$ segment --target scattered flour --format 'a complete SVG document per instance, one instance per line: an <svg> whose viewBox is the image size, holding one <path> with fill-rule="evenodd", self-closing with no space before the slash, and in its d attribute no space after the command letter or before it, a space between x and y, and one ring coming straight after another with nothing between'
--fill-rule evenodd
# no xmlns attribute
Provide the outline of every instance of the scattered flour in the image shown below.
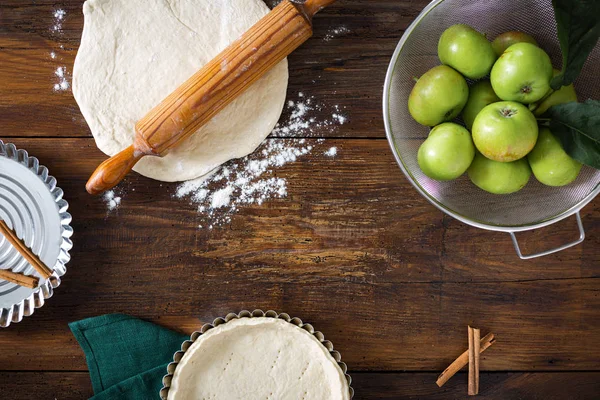
<svg viewBox="0 0 600 400"><path fill-rule="evenodd" d="M58 20L63 20L66 14L65 10L59 9L54 12L54 17Z"/></svg>
<svg viewBox="0 0 600 400"><path fill-rule="evenodd" d="M59 81L57 81L59 82L54 84L54 91L64 91L68 89L69 89L70 85L67 74L66 69L66 67L62 66L57 67L57 68L54 73L56 77L57 77Z"/></svg>
<svg viewBox="0 0 600 400"><path fill-rule="evenodd" d="M324 37L324 41L330 41L336 37L349 33L350 31L347 27L343 26L339 26L341 27L334 28L330 28Z"/></svg>
<svg viewBox="0 0 600 400"><path fill-rule="evenodd" d="M334 112L331 116L331 118L319 119L314 115L314 111L324 111L324 107L320 104L315 103L314 97L310 96L306 96L303 92L299 92L297 101L289 100L287 103L287 111L291 113L288 121L284 123L278 123L272 133L272 136L278 137L301 136L299 135L309 136L325 128L329 128L346 123L348 118L342 114L338 105L333 106Z"/></svg>
<svg viewBox="0 0 600 400"><path fill-rule="evenodd" d="M229 223L233 214L237 212L242 205L261 205L267 200L286 197L288 188L286 179L277 176L276 169L297 160L313 151L314 147L323 143L323 139L313 140L309 143L306 139L280 138L268 139L251 155L242 159L234 160L219 168L210 175L180 184L176 189L175 198L187 199L196 206L202 222L198 227L211 229ZM278 123L271 136L289 136L310 135L323 129L334 129L347 121L347 117L341 113L339 105L326 108L334 110L330 118L318 118L316 111L323 115L324 107L316 103L314 98L301 92L296 100L289 100L287 104L289 116L286 122ZM329 157L335 157L338 151L335 146L323 153Z"/></svg>
<svg viewBox="0 0 600 400"><path fill-rule="evenodd" d="M208 178L203 177L180 184L175 194L177 198L189 198L197 207L199 212L204 218L209 229L231 222L231 215L238 211L238 206L255 204L260 205L272 198L284 198L287 194L287 181L274 175L274 169L295 161L299 158L310 153L314 147L307 144L305 139L270 139L265 142L253 155L228 163Z"/></svg>
<svg viewBox="0 0 600 400"><path fill-rule="evenodd" d="M341 125L342 125L346 122L347 118L343 115L335 113L331 116Z"/></svg>
<svg viewBox="0 0 600 400"><path fill-rule="evenodd" d="M107 206L107 212L109 213L115 210L120 206L122 198L119 194L119 196L116 195L114 190L110 190L106 192L105 192L103 196L103 199Z"/></svg>
<svg viewBox="0 0 600 400"><path fill-rule="evenodd" d="M67 91L70 87L69 77L65 66L59 66L55 69L54 74L58 81L53 84L53 90L56 92ZM49 29L53 32L62 32L62 23L66 16L66 11L62 9L56 9L53 13L54 21L54 25ZM57 59L57 55L55 51L51 51L49 54L51 59L55 60ZM59 48L64 49L64 45L61 44Z"/></svg>
<svg viewBox="0 0 600 400"><path fill-rule="evenodd" d="M326 156L331 157L335 157L337 154L337 147L331 147L329 150L324 153Z"/></svg>
<svg viewBox="0 0 600 400"><path fill-rule="evenodd" d="M58 9L53 12L54 19L54 25L50 28L52 32L58 32L62 30L62 27L63 21L66 15L66 11L62 9Z"/></svg>
<svg viewBox="0 0 600 400"><path fill-rule="evenodd" d="M230 203L230 197L234 190L234 186L230 185L216 192L212 195L211 208L216 209L228 206Z"/></svg>

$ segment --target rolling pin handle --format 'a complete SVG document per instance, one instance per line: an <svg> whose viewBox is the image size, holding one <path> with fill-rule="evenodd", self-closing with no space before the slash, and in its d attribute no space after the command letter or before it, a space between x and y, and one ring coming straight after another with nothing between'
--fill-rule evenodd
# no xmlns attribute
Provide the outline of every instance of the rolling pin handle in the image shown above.
<svg viewBox="0 0 600 400"><path fill-rule="evenodd" d="M132 169L139 160L147 154L136 149L135 145L132 145L105 161L96 169L86 184L86 190L93 195L98 195L116 186Z"/></svg>
<svg viewBox="0 0 600 400"><path fill-rule="evenodd" d="M307 0L302 4L300 6L310 21L314 15L324 8L330 5L337 0Z"/></svg>

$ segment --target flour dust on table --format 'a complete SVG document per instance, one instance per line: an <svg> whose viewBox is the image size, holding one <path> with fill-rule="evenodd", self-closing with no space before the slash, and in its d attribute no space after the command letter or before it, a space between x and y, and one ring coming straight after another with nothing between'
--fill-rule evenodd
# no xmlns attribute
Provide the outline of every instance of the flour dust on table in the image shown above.
<svg viewBox="0 0 600 400"><path fill-rule="evenodd" d="M196 207L201 221L198 227L202 229L212 229L231 222L231 218L242 206L253 205L260 205L272 199L285 198L288 193L288 182L286 178L278 177L276 169L297 161L313 152L315 146L323 145L324 139L313 140L311 145L306 139L267 139L255 153L244 158L232 161L203 177L188 181L181 184L177 187L174 198L187 200ZM107 209L107 216L118 211L126 194L123 189L117 188L105 193L101 198ZM323 150L324 154L330 156L331 150Z"/></svg>
<svg viewBox="0 0 600 400"><path fill-rule="evenodd" d="M105 203L107 207L107 215L114 211L118 209L121 204L122 198L122 192L117 189L106 191L102 197L102 198Z"/></svg>
<svg viewBox="0 0 600 400"><path fill-rule="evenodd" d="M315 146L321 146L324 140L320 139L309 142L307 139L274 139L269 139L255 152L249 156L231 162L203 177L183 183L177 189L175 197L182 199L189 199L193 205L197 206L201 222L199 228L211 229L231 222L231 218L242 205L260 205L271 199L283 198L287 196L288 180L277 176L276 169L297 161L313 152ZM281 137L301 134L309 137L323 131L335 129L347 121L348 117L341 115L339 106L328 107L334 110L329 118L319 117L315 111L324 111L327 107L315 101L314 97L299 93L297 99L288 101L289 118L284 122L278 123L272 134ZM328 150L320 150L322 154L332 158L337 154L337 148L333 147Z"/></svg>
<svg viewBox="0 0 600 400"><path fill-rule="evenodd" d="M66 66L62 65L58 65L54 70L52 87L54 92L61 92L69 90L71 86L69 79L71 79ZM66 15L66 11L62 9L57 9L52 12L54 20L53 24L50 29L52 35L58 35L62 34L62 25ZM51 50L48 54L52 60L57 60L57 54L55 50ZM64 49L63 44L59 48Z"/></svg>
<svg viewBox="0 0 600 400"><path fill-rule="evenodd" d="M341 27L331 28L329 29L323 39L325 41L330 41L335 38L349 33L350 31L347 27L343 26L339 26Z"/></svg>
<svg viewBox="0 0 600 400"><path fill-rule="evenodd" d="M313 150L313 146L308 144L306 139L268 139L258 150L255 154L229 163L212 175L183 183L177 189L175 196L180 199L187 198L196 206L202 221L198 228L206 228L210 229L231 222L231 216L238 211L240 206L249 205L261 205L267 200L287 197L287 179L276 176L274 169L296 161L301 157L307 155Z"/></svg>
<svg viewBox="0 0 600 400"><path fill-rule="evenodd" d="M53 13L54 20L54 24L51 26L50 30L53 32L61 32L62 30L62 25L66 15L66 11L62 9L56 9Z"/></svg>
<svg viewBox="0 0 600 400"><path fill-rule="evenodd" d="M70 88L70 84L68 80L68 76L67 71L65 66L59 66L55 71L54 73L58 80L58 82L54 84L54 91L64 91L69 89Z"/></svg>
<svg viewBox="0 0 600 400"><path fill-rule="evenodd" d="M337 154L337 147L332 147L324 153L326 156L331 157L335 157Z"/></svg>
<svg viewBox="0 0 600 400"><path fill-rule="evenodd" d="M288 100L287 105L287 110L290 114L288 120L282 123L278 123L275 127L271 135L276 137L303 136L310 137L323 131L323 129L335 129L338 125L343 125L347 122L348 118L342 113L339 105L335 105L327 107L320 103L316 103L313 96L308 96L300 91L296 100ZM332 111L331 118L319 118L315 115L318 110L319 112Z"/></svg>

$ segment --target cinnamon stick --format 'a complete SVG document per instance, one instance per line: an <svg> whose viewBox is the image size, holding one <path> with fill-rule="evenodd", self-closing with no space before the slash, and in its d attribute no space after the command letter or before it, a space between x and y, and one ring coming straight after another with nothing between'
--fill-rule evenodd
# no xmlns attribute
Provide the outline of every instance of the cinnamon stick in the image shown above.
<svg viewBox="0 0 600 400"><path fill-rule="evenodd" d="M0 279L28 288L33 289L37 287L39 283L39 278L35 277L28 276L18 273L7 270L0 269Z"/></svg>
<svg viewBox="0 0 600 400"><path fill-rule="evenodd" d="M52 275L53 271L45 265L33 251L19 238L13 230L9 228L3 220L0 220L0 232L11 244L33 267L43 278L48 279Z"/></svg>
<svg viewBox="0 0 600 400"><path fill-rule="evenodd" d="M468 351L465 351L449 366L443 371L437 379L436 384L441 387L453 376L465 366L469 362L468 355ZM493 333L490 333L480 340L480 353L482 353L492 345L495 341L495 337Z"/></svg>
<svg viewBox="0 0 600 400"><path fill-rule="evenodd" d="M470 348L472 343L473 350L470 354L472 353L473 357L473 363L470 359L469 378L469 395L477 395L479 392L479 372L480 350L480 330L476 328L469 327L472 340L470 338ZM473 368L471 368L471 364L473 364ZM471 378L471 372L473 373Z"/></svg>
<svg viewBox="0 0 600 400"><path fill-rule="evenodd" d="M474 331L472 327L468 325L468 357L469 361L468 368L468 395L475 395L475 359L474 336Z"/></svg>

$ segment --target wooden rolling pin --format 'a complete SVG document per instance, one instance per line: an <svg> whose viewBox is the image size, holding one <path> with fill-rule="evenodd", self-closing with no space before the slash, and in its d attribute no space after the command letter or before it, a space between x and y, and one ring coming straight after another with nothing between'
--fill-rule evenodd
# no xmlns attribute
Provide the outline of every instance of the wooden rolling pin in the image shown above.
<svg viewBox="0 0 600 400"><path fill-rule="evenodd" d="M136 135L133 145L102 163L92 175L86 185L87 191L91 194L99 194L117 185L143 156L165 156L169 150L194 133L274 66L312 36L312 19L315 14L336 0L307 0L302 3L296 0L284 0L245 33L171 94L137 123L135 127Z"/></svg>

